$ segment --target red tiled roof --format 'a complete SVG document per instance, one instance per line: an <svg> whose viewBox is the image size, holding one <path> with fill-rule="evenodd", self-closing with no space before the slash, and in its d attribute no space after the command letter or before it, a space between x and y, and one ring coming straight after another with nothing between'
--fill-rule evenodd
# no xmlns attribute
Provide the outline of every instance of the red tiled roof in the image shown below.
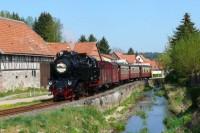
<svg viewBox="0 0 200 133"><path fill-rule="evenodd" d="M111 55L107 54L102 54L100 55L109 59L113 59L113 57Z"/></svg>
<svg viewBox="0 0 200 133"><path fill-rule="evenodd" d="M56 42L52 43L48 43L48 47L52 54L55 55L59 52L63 50L71 51L71 48L69 44L67 43L61 43Z"/></svg>
<svg viewBox="0 0 200 133"><path fill-rule="evenodd" d="M4 54L23 54L40 55L47 56L51 55L50 51L49 51L45 41L28 26L23 22L19 21L12 20L4 18L0 18L0 52Z"/></svg>
<svg viewBox="0 0 200 133"><path fill-rule="evenodd" d="M134 55L128 55L118 52L114 52L115 55L120 59L124 59L125 60L130 64L132 64L136 62L136 56Z"/></svg>
<svg viewBox="0 0 200 133"><path fill-rule="evenodd" d="M95 58L98 60L100 60L100 58L98 50L96 46L96 43L94 42L85 42L81 43L76 43L74 48L74 52L75 51L79 53L86 53L86 54Z"/></svg>

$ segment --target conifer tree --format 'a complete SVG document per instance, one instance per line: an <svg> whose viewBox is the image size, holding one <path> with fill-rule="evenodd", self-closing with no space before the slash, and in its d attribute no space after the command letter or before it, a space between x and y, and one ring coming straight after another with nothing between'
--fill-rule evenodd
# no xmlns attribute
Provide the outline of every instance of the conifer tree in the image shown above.
<svg viewBox="0 0 200 133"><path fill-rule="evenodd" d="M93 34L90 34L89 38L88 36L88 41L91 42L96 42L97 40L94 36Z"/></svg>
<svg viewBox="0 0 200 133"><path fill-rule="evenodd" d="M85 36L86 35L81 35L80 39L79 37L79 42L87 42L87 40Z"/></svg>
<svg viewBox="0 0 200 133"><path fill-rule="evenodd" d="M175 32L174 33L173 37L170 38L170 46L174 46L176 43L178 41L183 38L188 37L190 34L198 32L198 31L194 25L195 24L191 21L190 16L188 13L185 13L184 17L181 22L181 24L177 27Z"/></svg>
<svg viewBox="0 0 200 133"><path fill-rule="evenodd" d="M109 45L108 42L104 36L98 43L97 41L97 46L99 49L100 53L107 54L109 54L111 50Z"/></svg>
<svg viewBox="0 0 200 133"><path fill-rule="evenodd" d="M134 54L134 50L131 48L130 47L127 53L129 55L133 55Z"/></svg>

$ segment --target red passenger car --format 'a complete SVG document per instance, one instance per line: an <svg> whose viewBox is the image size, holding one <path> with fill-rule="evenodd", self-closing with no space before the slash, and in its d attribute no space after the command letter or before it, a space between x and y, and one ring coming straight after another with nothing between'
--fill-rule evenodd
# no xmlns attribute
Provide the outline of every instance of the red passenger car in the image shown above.
<svg viewBox="0 0 200 133"><path fill-rule="evenodd" d="M111 62L100 61L99 60L98 65L100 71L99 82L98 81L99 86L105 85L108 84L112 84L112 79L113 81L111 74L112 76L113 68L113 64L109 63Z"/></svg>
<svg viewBox="0 0 200 133"><path fill-rule="evenodd" d="M141 67L140 74L141 72L141 76L139 77L144 78L150 78L151 76L151 66L147 65L142 65Z"/></svg>
<svg viewBox="0 0 200 133"><path fill-rule="evenodd" d="M136 79L140 77L140 67L137 65L130 65L130 70L129 75L130 79Z"/></svg>
<svg viewBox="0 0 200 133"><path fill-rule="evenodd" d="M120 81L124 81L129 80L129 65L123 64L119 64L119 77Z"/></svg>

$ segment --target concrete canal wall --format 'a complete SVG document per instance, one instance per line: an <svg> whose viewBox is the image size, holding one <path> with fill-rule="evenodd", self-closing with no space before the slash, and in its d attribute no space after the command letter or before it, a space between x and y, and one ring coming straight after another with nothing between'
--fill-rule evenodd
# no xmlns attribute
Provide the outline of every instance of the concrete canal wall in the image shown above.
<svg viewBox="0 0 200 133"><path fill-rule="evenodd" d="M144 87L145 83L145 81L137 81L130 83L117 87L112 90L106 92L102 94L97 95L93 97L91 97L81 100L70 103L71 106L76 105L80 106L85 105L89 105L94 106L100 109L107 109L118 105L124 100L131 95L132 91L137 88L141 88ZM68 103L67 105L69 105Z"/></svg>

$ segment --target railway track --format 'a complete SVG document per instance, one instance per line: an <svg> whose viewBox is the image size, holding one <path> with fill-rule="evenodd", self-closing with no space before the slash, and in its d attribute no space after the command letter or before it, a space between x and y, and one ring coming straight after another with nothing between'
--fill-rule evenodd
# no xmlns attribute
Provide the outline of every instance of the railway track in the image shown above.
<svg viewBox="0 0 200 133"><path fill-rule="evenodd" d="M59 104L63 103L61 102L62 103L57 103L52 101L48 101L46 102L40 103L28 106L26 106L14 108L2 110L0 110L0 117L3 117L10 116L22 113L31 111L36 110L37 110L53 106Z"/></svg>

